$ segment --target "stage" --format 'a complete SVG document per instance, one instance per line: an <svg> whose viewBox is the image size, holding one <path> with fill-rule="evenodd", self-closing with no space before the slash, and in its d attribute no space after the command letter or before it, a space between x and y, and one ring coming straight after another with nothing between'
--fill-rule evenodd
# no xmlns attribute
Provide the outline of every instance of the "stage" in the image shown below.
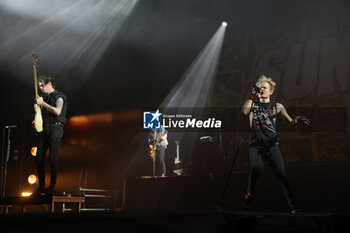
<svg viewBox="0 0 350 233"><path fill-rule="evenodd" d="M181 233L186 232L208 232L212 233L219 232L319 232L348 232L350 229L348 223L350 216L349 214L310 213L299 213L295 214L271 212L226 211L181 212L155 212L151 213L137 212L118 212L58 213L17 214L1 215L0 220L1 230L5 232L16 232L30 230L43 230L51 232L105 232L109 231L118 232L177 232Z"/></svg>
<svg viewBox="0 0 350 233"><path fill-rule="evenodd" d="M302 212L291 214L282 193L281 188L271 170L267 167L259 186L268 188L259 188L258 195L254 201L251 209L247 211L241 211L240 206L249 173L245 171L234 171L231 176L227 192L221 209L217 210L212 209L220 200L228 173L189 176L159 177L146 177L130 178L125 180L123 190L123 196L115 208L111 206L111 211L83 211L78 213L75 202L67 205L64 213L61 205L56 205L55 212L51 214L49 208L42 206L50 203L49 199L44 203L40 202L26 208L26 213L21 213L19 209L15 207L10 208L9 213L0 215L0 229L7 232L34 229L50 229L50 232L93 232L98 231L139 232L217 232L346 232L350 231L348 223L350 219L348 193L346 187L338 184L346 181L345 173L348 169L347 165L325 166L312 167L308 166L288 167L288 171L297 191L300 202L303 208ZM321 181L310 186L310 180L317 176ZM309 173L309 177L302 176Z"/></svg>

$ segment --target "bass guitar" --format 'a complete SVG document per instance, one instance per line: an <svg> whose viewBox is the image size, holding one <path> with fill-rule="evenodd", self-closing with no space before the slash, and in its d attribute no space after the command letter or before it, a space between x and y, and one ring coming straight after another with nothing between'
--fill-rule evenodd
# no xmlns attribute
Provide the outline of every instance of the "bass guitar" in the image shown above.
<svg viewBox="0 0 350 233"><path fill-rule="evenodd" d="M164 134L165 135L161 135L156 142L152 145L151 146L149 153L149 155L153 160L153 176L155 176L155 152L157 148L156 145L162 140L162 136L166 135Z"/></svg>
<svg viewBox="0 0 350 233"><path fill-rule="evenodd" d="M156 149L156 145L162 140L162 136L164 135L161 135L158 139L152 146L152 148L150 148L149 155L150 157L154 159L155 157L155 152L157 148Z"/></svg>
<svg viewBox="0 0 350 233"><path fill-rule="evenodd" d="M43 121L41 111L41 109L39 105L35 103L34 105L34 109L35 113L34 120L33 122L35 130L39 133L43 131ZM38 88L37 73L37 69L36 56L34 52L32 52L33 60L33 69L34 75L35 93L35 99L37 99L39 97L38 92Z"/></svg>

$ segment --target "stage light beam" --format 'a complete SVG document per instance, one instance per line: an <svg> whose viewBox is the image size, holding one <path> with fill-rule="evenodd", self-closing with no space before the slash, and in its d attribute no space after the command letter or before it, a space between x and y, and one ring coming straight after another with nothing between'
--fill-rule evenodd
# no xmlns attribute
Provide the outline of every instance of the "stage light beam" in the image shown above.
<svg viewBox="0 0 350 233"><path fill-rule="evenodd" d="M217 66L219 62L220 54L225 33L225 27L221 25L219 28L192 63L177 84L173 88L159 106L163 109L172 108L203 108L207 106L214 77L215 77ZM144 154L145 133L141 131L135 138L125 153L132 156L129 162L131 164L136 164L140 154ZM172 133L172 137L180 141L185 141L184 134L183 132ZM132 174L128 174L134 170L129 169L125 169L120 177L125 177ZM182 151L186 151L186 155L181 156L186 156L192 153L191 148L182 148ZM195 135L192 133L186 133L189 139L189 141L195 139ZM129 168L134 166L125 166Z"/></svg>
<svg viewBox="0 0 350 233"><path fill-rule="evenodd" d="M68 82L60 82L62 88L74 88L79 87L86 81L100 59L103 55L113 39L117 36L117 32L137 4L139 0L106 0L102 1L88 0L81 0L74 3L68 0L53 0L49 2L41 0L28 1L24 0L14 0L12 1L0 1L0 8L4 11L21 19L11 26L3 36L3 41L0 45L0 62L5 62L9 65L8 69L13 71L27 86L32 86L32 79L28 79L28 74L32 73L32 65L30 57L32 51L37 52L40 70L54 76L71 77L74 70L78 75L74 79L70 78Z"/></svg>
<svg viewBox="0 0 350 233"><path fill-rule="evenodd" d="M226 27L221 24L221 25L214 35L210 40L191 65L180 80L170 92L160 106L164 108L205 107L210 96L210 92L212 81L215 76L215 74L219 60Z"/></svg>

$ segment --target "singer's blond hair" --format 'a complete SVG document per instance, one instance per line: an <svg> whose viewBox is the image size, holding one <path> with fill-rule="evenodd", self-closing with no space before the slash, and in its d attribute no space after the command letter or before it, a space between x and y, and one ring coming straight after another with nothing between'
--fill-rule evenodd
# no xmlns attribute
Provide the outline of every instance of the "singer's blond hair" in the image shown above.
<svg viewBox="0 0 350 233"><path fill-rule="evenodd" d="M271 90L275 90L274 89L276 85L276 83L269 77L267 77L263 75L262 74L256 83L256 86L259 86L262 82L266 82L269 83L269 84L271 88Z"/></svg>

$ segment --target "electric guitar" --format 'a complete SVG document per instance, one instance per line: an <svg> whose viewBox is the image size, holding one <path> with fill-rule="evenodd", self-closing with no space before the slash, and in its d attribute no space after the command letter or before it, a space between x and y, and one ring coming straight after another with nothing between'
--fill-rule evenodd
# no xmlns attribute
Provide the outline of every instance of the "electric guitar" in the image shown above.
<svg viewBox="0 0 350 233"><path fill-rule="evenodd" d="M175 163L175 167L173 172L178 175L181 175L183 173L183 169L181 163L179 155L179 141L175 140L177 152L177 155L176 155L174 163Z"/></svg>
<svg viewBox="0 0 350 233"><path fill-rule="evenodd" d="M150 148L149 155L150 157L154 159L155 157L155 152L157 148L156 149L156 145L163 139L161 137L165 135L161 135L158 139L152 146L152 148Z"/></svg>
<svg viewBox="0 0 350 233"><path fill-rule="evenodd" d="M34 104L34 109L35 113L34 120L34 127L38 133L42 132L43 128L43 122L40 105ZM34 52L32 52L33 60L34 81L35 87L35 98L36 100L39 96L38 95L38 88L37 73L37 69L36 71L37 65L36 60L36 56Z"/></svg>
<svg viewBox="0 0 350 233"><path fill-rule="evenodd" d="M152 145L151 146L149 153L149 155L153 160L153 176L155 176L155 152L157 148L156 145L162 140L162 136L166 135L164 134L165 135L161 135L156 142Z"/></svg>

